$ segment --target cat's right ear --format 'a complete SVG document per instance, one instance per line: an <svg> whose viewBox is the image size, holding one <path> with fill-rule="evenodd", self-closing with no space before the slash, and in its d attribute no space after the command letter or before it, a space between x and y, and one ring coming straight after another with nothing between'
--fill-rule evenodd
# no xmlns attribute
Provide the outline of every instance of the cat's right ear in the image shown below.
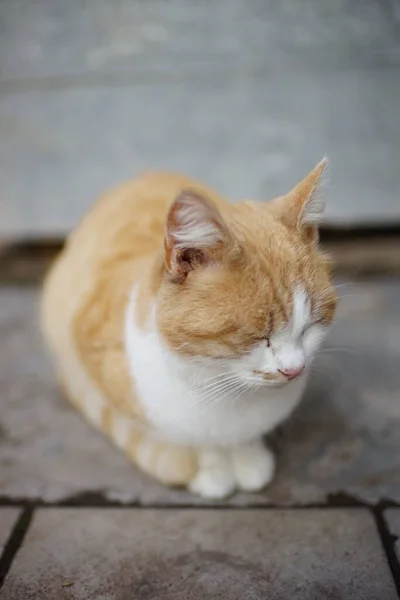
<svg viewBox="0 0 400 600"><path fill-rule="evenodd" d="M178 280L183 281L189 272L193 270L199 265L204 266L209 263L216 260L218 255L228 238L228 232L219 211L211 200L197 190L188 189L182 191L172 204L167 217L164 244L166 269Z"/></svg>

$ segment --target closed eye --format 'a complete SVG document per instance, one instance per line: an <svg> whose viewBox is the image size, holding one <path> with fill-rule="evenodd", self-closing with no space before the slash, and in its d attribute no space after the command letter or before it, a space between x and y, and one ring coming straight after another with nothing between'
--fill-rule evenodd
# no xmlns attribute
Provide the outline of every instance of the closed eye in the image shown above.
<svg viewBox="0 0 400 600"><path fill-rule="evenodd" d="M271 347L270 338L265 336L259 336L261 337L257 338L257 343L260 342L266 342L267 346L267 347Z"/></svg>
<svg viewBox="0 0 400 600"><path fill-rule="evenodd" d="M318 319L310 323L303 327L302 334L303 335L312 328L312 327L317 326L322 324L322 319Z"/></svg>

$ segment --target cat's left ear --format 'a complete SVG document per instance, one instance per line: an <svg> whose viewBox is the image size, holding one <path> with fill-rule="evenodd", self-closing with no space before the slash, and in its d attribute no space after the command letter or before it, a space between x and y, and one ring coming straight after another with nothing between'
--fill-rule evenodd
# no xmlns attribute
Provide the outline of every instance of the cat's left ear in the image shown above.
<svg viewBox="0 0 400 600"><path fill-rule="evenodd" d="M183 281L189 272L193 270L198 266L204 266L213 261L218 260L229 236L226 226L215 204L202 193L196 190L189 189L181 192L172 204L167 217L164 244L166 269L178 280Z"/></svg>
<svg viewBox="0 0 400 600"><path fill-rule="evenodd" d="M296 228L301 231L304 237L311 242L318 242L318 228L322 220L325 204L324 198L326 185L326 175L328 164L327 158L324 158L317 166L280 201L280 209L281 217L287 226Z"/></svg>

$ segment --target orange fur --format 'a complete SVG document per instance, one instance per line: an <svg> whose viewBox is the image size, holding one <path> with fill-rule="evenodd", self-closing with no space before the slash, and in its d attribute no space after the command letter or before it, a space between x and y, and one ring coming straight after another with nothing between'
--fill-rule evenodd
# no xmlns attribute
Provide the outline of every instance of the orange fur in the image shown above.
<svg viewBox="0 0 400 600"><path fill-rule="evenodd" d="M319 306L320 320L327 323L332 320L336 298L330 283L329 266L316 245L316 228L308 223L302 224L302 213L321 176L323 165L319 165L287 196L265 204L249 201L233 205L204 185L180 175L164 173L150 173L119 187L102 197L71 235L64 250L50 272L44 287L42 314L43 329L68 396L94 424L101 428L145 470L168 484L184 484L191 480L198 466L194 449L173 447L159 440L147 423L141 400L130 377L124 345L124 317L132 284L139 284L135 318L141 328L147 328L151 301L157 296L157 323L159 332L167 345L178 354L192 356L227 357L239 355L260 338L267 337L290 318L293 286L299 282ZM206 248L179 248L174 236L177 226L175 210L181 193L198 196L201 210L212 212L210 219L219 237L215 244ZM138 457L137 444L145 437L151 450L147 462ZM129 431L124 442L119 441L118 436L128 426Z"/></svg>

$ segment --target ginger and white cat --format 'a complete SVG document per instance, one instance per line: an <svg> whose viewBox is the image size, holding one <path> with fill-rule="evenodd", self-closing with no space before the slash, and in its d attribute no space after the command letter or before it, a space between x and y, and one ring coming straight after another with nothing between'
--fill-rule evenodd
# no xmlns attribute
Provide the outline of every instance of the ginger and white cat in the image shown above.
<svg viewBox="0 0 400 600"><path fill-rule="evenodd" d="M253 201L231 204L206 186L182 176L164 173L147 174L104 195L72 234L45 282L42 309L43 330L66 394L91 423L105 432L142 470L168 485L183 485L205 497L222 498L237 489L253 491L263 488L274 477L275 461L272 452L264 445L261 437L285 419L299 402L304 388L307 370L333 318L337 296L331 284L328 263L318 249L318 225L324 206L319 193L321 180L326 164L325 159L288 194L265 204Z"/></svg>

